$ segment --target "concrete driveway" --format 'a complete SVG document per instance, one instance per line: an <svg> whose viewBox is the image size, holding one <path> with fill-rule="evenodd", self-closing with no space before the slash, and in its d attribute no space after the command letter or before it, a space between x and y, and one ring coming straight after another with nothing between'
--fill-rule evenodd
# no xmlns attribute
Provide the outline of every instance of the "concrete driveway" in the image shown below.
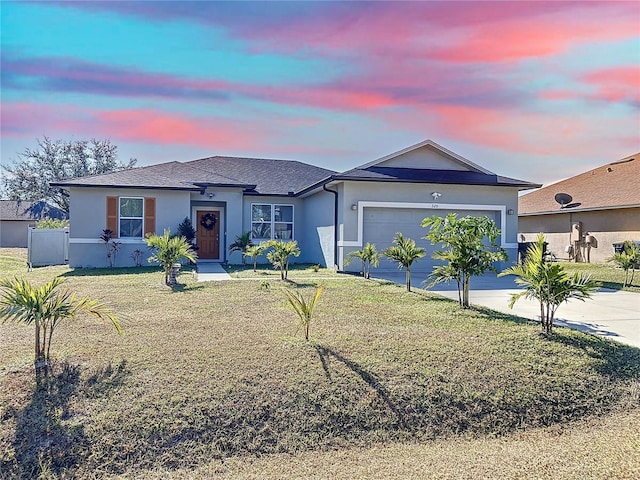
<svg viewBox="0 0 640 480"><path fill-rule="evenodd" d="M555 324L572 328L608 338L640 348L640 293L629 292L606 289L601 289L586 301L572 300L561 305L556 312ZM519 291L512 277L497 278L495 274L487 274L483 276L472 278L470 284L470 300L471 304L490 308L497 311L535 320L539 317L539 303L521 298L510 310L508 306L510 295ZM458 301L458 296L456 284L440 284L428 290ZM372 277L405 284L405 271L382 272L374 271ZM424 272L412 273L412 285L421 288L420 282L429 274Z"/></svg>

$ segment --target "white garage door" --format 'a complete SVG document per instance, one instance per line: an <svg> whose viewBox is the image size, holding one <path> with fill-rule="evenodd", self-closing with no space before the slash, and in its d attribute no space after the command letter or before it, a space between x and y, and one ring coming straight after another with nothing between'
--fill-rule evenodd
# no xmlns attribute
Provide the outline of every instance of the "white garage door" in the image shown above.
<svg viewBox="0 0 640 480"><path fill-rule="evenodd" d="M421 227L422 220L433 215L446 216L448 211L433 209L382 208L365 207L363 223L363 243L369 242L375 244L379 252L392 245L395 232L401 232L405 237L409 237L416 241L417 246L425 248L426 256L413 264L412 271L430 273L434 265L439 262L431 258L432 253L440 246L431 245L431 242L422 238L428 233L429 229ZM490 211L454 211L460 216L472 215L477 216L487 216L495 221L496 212ZM397 264L383 257L380 263L379 269L386 270L397 270Z"/></svg>

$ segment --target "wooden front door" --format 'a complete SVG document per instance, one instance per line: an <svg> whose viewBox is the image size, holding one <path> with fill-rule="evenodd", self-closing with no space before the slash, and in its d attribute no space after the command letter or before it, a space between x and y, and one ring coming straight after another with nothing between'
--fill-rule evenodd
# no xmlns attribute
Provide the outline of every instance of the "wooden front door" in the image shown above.
<svg viewBox="0 0 640 480"><path fill-rule="evenodd" d="M200 259L220 259L219 243L220 221L220 212L207 210L203 211L197 210L197 222L196 241L199 248L197 254Z"/></svg>

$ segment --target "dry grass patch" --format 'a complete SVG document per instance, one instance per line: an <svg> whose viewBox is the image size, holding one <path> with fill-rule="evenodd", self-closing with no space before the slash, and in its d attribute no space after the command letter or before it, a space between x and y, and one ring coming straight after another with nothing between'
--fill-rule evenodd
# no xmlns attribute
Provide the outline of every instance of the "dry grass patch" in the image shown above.
<svg viewBox="0 0 640 480"><path fill-rule="evenodd" d="M18 273L40 282L55 274L66 275L68 287L106 302L118 313L126 332L116 336L107 325L86 319L60 326L52 347L60 362L43 388L36 389L30 362L32 353L30 328L0 324L1 351L0 355L0 476L98 478L125 474L134 479L155 472L175 472L177 479L192 472L213 473L226 465L238 465L238 475L262 475L250 465L262 465L266 474L283 459L301 467L315 456L324 467L344 455L345 476L349 476L358 452L388 451L399 462L421 449L430 450L498 437L517 441L519 433L550 426L558 428L595 416L615 417L638 407L631 401L640 375L640 350L562 328L551 340L538 336L537 325L510 316L478 310L461 311L456 303L424 292L410 293L391 283L327 277L297 282L273 281L271 290L261 290L259 281L196 283L191 275L181 275L182 286L173 290L165 285L158 269L71 270L59 267ZM294 335L297 320L279 288L302 288L307 296L320 281L327 286L318 306L309 344Z"/></svg>
<svg viewBox="0 0 640 480"><path fill-rule="evenodd" d="M625 274L623 269L615 267L611 264L572 263L563 261L562 265L568 272L572 274L576 272L591 274L593 279L601 283L603 287L618 290L622 290L634 292L640 292L640 272L637 272L633 284L623 288Z"/></svg>

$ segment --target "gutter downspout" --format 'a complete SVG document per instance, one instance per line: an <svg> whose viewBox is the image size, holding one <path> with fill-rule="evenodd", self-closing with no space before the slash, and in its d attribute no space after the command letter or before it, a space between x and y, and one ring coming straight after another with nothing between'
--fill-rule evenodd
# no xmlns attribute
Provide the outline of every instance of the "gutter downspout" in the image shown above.
<svg viewBox="0 0 640 480"><path fill-rule="evenodd" d="M334 246L333 244L334 250L334 266L337 272L339 267L337 260L338 258L338 192L327 188L326 183L322 186L324 191L334 194Z"/></svg>

